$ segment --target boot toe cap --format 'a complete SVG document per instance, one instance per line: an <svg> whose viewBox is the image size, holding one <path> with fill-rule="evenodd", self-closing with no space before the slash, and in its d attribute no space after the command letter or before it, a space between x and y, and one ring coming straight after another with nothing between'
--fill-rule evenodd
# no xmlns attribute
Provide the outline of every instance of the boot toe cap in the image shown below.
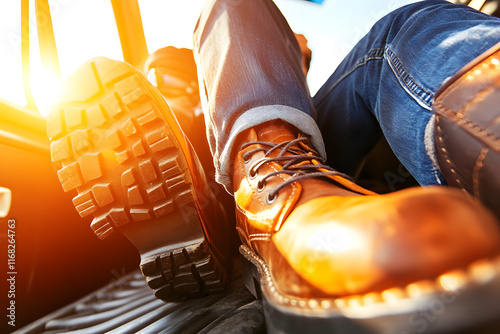
<svg viewBox="0 0 500 334"><path fill-rule="evenodd" d="M459 191L442 187L416 188L382 196L344 197L323 197L312 200L296 208L288 218L280 231L273 236L273 241L278 251L298 274L313 286L329 295L335 296L379 291L396 286L403 286L422 279L432 279L447 271L465 267L476 260L491 257L499 253L500 243L498 226L494 217L479 204Z"/></svg>

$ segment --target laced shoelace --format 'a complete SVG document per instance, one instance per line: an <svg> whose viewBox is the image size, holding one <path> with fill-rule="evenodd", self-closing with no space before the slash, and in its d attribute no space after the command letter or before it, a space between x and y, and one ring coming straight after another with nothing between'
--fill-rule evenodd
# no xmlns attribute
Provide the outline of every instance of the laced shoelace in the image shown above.
<svg viewBox="0 0 500 334"><path fill-rule="evenodd" d="M278 144L270 142L260 141L251 141L242 145L241 149L257 144L261 146L243 154L243 160L247 163L252 155L258 152L265 152L264 157L256 161L250 166L249 173L250 178L255 178L260 167L269 162L275 162L281 165L283 169L278 171L272 172L262 177L258 182L257 191L262 191L266 184L266 180L280 174L286 174L291 176L290 178L281 183L269 192L267 196L267 202L270 204L275 201L278 195L279 191L295 182L311 178L316 178L334 175L340 176L354 182L351 177L332 168L332 167L325 165L323 160L315 150L299 148L300 144L309 140L305 137L301 137L290 141L286 141ZM282 149L277 156L273 157L268 156L279 149ZM318 164L313 164L312 160L318 161ZM288 153L293 155L284 155Z"/></svg>

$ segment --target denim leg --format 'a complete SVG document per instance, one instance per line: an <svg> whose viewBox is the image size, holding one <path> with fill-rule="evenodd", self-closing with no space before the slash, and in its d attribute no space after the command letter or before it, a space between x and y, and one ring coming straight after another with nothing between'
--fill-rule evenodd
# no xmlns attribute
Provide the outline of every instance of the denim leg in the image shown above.
<svg viewBox="0 0 500 334"><path fill-rule="evenodd" d="M314 119L315 112L302 68L301 53L297 40L281 13L271 0L210 0L206 2L194 32L194 53L198 68L198 76L210 147L214 156L217 180L231 190L231 150L236 136L244 130L267 121L281 119L295 126L304 133L310 135L314 146L324 157L324 147L320 132Z"/></svg>
<svg viewBox="0 0 500 334"><path fill-rule="evenodd" d="M421 185L445 183L436 163L433 140L433 118L432 105L434 94L444 81L500 40L500 20L466 7L452 4L446 1L429 0L408 5L393 12L381 19L355 47L318 92L313 99L317 112L317 120L325 141L329 164L343 172L352 173L383 133L397 157Z"/></svg>

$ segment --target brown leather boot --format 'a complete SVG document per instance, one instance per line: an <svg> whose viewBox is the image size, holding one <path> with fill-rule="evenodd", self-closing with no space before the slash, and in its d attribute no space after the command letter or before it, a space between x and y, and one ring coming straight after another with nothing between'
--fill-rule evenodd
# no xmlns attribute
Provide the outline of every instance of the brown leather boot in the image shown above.
<svg viewBox="0 0 500 334"><path fill-rule="evenodd" d="M500 114L499 110L500 98L500 43L470 63L444 84L437 93L433 107L436 116L435 125L435 136L436 152L439 164L448 184L466 191L478 199L490 209L500 218L500 206L497 199L500 194Z"/></svg>
<svg viewBox="0 0 500 334"><path fill-rule="evenodd" d="M235 147L239 149L235 156L233 184L237 216L237 228L243 242L240 251L250 265L246 266L246 286L258 296L262 296L266 304L268 329L290 333L338 330L341 326L335 319L353 326L368 326L376 332L393 333L408 329L408 312L416 311L419 306L446 291L456 291L477 280L499 283L500 259L495 258L500 250L499 230L495 218L477 202L455 189L443 187L415 188L386 195L377 195L356 185L346 176L323 164L307 139L286 123L277 121L260 125L241 134ZM487 268L477 277L470 273L482 271L478 268ZM254 285L254 278L261 284ZM465 305L458 302L454 307Z"/></svg>
<svg viewBox="0 0 500 334"><path fill-rule="evenodd" d="M235 227L234 199L223 187L215 181L215 168L212 155L206 134L206 128L204 116L202 110L198 86L197 71L192 49L176 48L172 46L167 46L152 53L145 62L145 72L149 80L160 92L172 110L182 130L189 140L200 161L208 181L211 185L212 191L225 210L230 226L230 238L234 252L236 253L239 243Z"/></svg>
<svg viewBox="0 0 500 334"><path fill-rule="evenodd" d="M91 227L99 238L103 239L115 231L123 233L138 249L141 255L141 270L158 298L169 301L198 296L223 290L231 261L228 236L231 228L219 203L214 196L196 155L167 104L156 89L147 82L141 73L128 64L103 58L95 58L81 66L65 83L65 91L49 115L47 132L51 143L51 158L58 171L58 176L65 191L77 190L78 194L72 201L82 217L93 216Z"/></svg>

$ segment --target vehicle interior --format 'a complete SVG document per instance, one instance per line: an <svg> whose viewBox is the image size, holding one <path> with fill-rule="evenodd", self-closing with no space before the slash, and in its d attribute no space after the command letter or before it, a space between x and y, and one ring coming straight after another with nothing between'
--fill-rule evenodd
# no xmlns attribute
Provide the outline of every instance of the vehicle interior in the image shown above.
<svg viewBox="0 0 500 334"><path fill-rule="evenodd" d="M50 160L49 143L46 133L46 109L61 77L68 74L74 64L99 55L123 60L141 70L148 56L156 49L171 44L189 48L189 37L203 1L193 1L192 5L175 1L118 0L102 1L59 0L21 0L14 6L0 5L4 23L4 44L12 48L0 52L13 62L2 59L0 97L0 232L2 262L13 266L2 272L3 281L14 276L15 286L1 295L13 290L15 303L15 326L9 325L3 315L1 333L229 333L266 333L263 306L244 288L237 257L231 283L223 294L177 303L165 303L154 298L138 270L139 256L135 248L121 235L115 234L102 243L92 232L89 217L82 219L72 205L72 195L63 191ZM415 181L396 159L385 142L381 141L367 159L357 178L364 186L380 192L387 192L415 185ZM325 8L356 7L353 2L329 0L320 1L280 0L280 4L293 20L291 25L301 31L300 11L307 5L313 15ZM459 1L494 16L500 13L500 1ZM378 8L365 15L363 27L395 6L393 1L378 1ZM351 48L361 29L355 30L332 52L341 60L343 51ZM313 50L312 85L316 90L326 74L314 68L315 42L305 31ZM499 323L471 329L473 333L498 333ZM8 257L7 246L14 239L15 256ZM164 34L168 27L179 24L179 30ZM94 9L79 16L81 10L95 5ZM9 307L9 300L2 303L3 310ZM412 1L396 1L398 6ZM181 6L183 16L175 12ZM352 8L353 17L360 9Z"/></svg>

